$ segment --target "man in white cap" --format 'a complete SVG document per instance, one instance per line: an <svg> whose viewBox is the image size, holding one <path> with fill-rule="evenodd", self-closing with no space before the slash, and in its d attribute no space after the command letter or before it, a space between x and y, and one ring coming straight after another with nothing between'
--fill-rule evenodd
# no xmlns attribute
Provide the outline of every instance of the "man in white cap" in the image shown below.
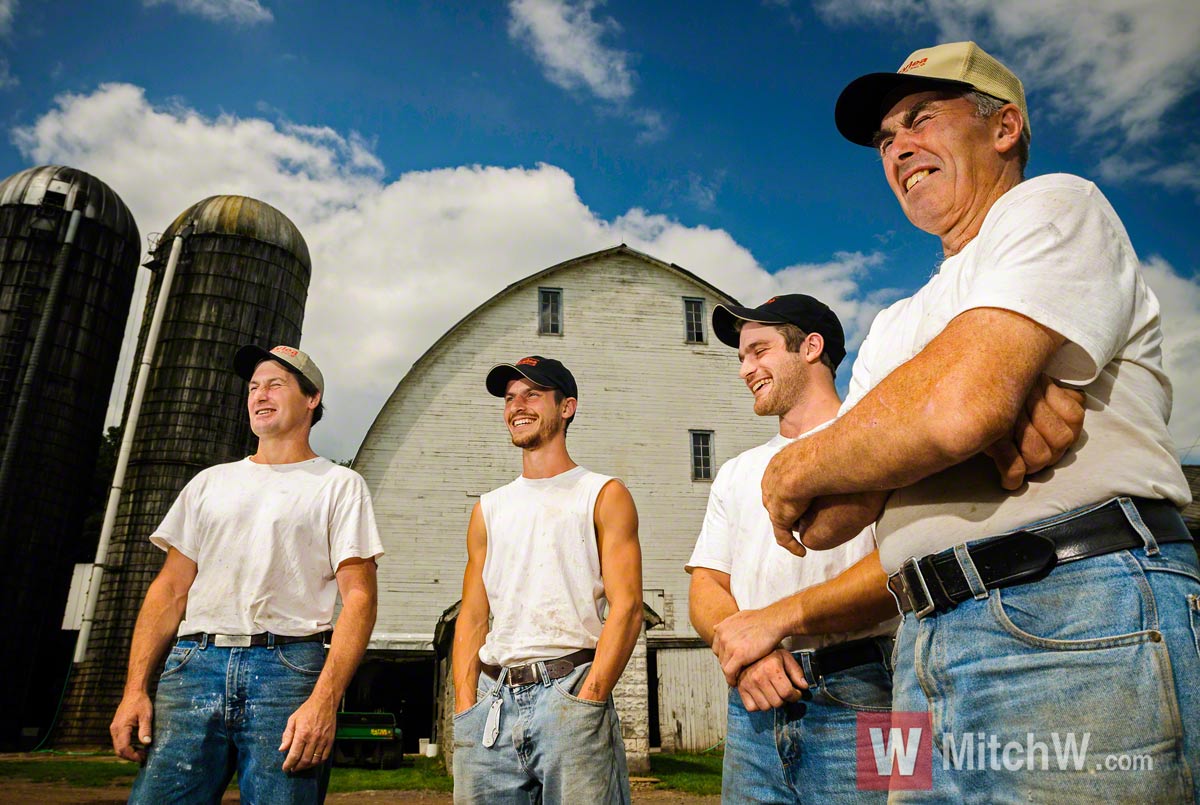
<svg viewBox="0 0 1200 805"><path fill-rule="evenodd" d="M558 360L535 355L493 367L485 379L488 392L504 400L503 417L513 444L522 450L522 473L515 481L481 496L471 514L467 536L468 559L453 645L454 715L454 796L456 803L545 803L549 805L629 803L630 789L620 726L611 693L635 646L643 621L640 553L637 512L631 494L620 481L577 466L566 449L566 432L576 412L578 389L572 373Z"/></svg>
<svg viewBox="0 0 1200 805"><path fill-rule="evenodd" d="M339 703L365 650L376 615L376 558L383 554L368 490L360 475L316 455L309 443L310 429L323 415L324 380L308 354L287 345L268 350L246 345L235 355L234 370L247 382L247 413L259 443L254 456L203 470L187 484L150 540L168 554L142 605L133 635L125 694L110 728L117 755L144 764L132 788L131 803L216 802L235 772L244 802L320 803L324 799ZM151 675L170 646L153 706L147 694ZM340 593L343 606L331 638L335 603Z"/></svg>
<svg viewBox="0 0 1200 805"><path fill-rule="evenodd" d="M1200 566L1179 510L1191 498L1166 426L1172 390L1162 368L1159 309L1119 218L1093 183L1061 173L1024 180L1031 131L1021 82L1007 68L967 41L918 50L896 72L862 76L844 89L835 110L838 128L851 142L877 148L888 184L913 225L940 238L946 259L922 290L879 314L859 352L842 416L828 428L781 450L763 475L764 498L779 542L798 554L849 539L882 509L876 528L881 560L904 614L897 638L893 719L902 711L924 713L933 735L932 766L947 770L926 792L913 780L892 776L895 801L1191 801L1200 791L1200 661L1195 636L1200 624ZM1011 492L996 489L981 451L1020 424L1024 401L1042 373L1085 392L1087 413L1082 436L1061 462Z"/></svg>

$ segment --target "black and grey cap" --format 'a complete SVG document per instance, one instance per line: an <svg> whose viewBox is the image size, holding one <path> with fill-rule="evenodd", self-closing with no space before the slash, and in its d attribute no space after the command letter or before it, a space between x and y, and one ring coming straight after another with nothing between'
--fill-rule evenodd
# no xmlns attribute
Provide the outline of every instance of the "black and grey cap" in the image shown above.
<svg viewBox="0 0 1200 805"><path fill-rule="evenodd" d="M773 297L755 308L718 304L714 309L712 316L713 333L726 345L739 348L740 336L737 321L777 325L782 324L792 324L805 333L819 333L824 340L824 351L835 369L846 355L844 332L839 319L828 306L813 297L802 294L788 294Z"/></svg>
<svg viewBox="0 0 1200 805"><path fill-rule="evenodd" d="M240 348L234 357L233 366L239 376L248 381L252 378L259 363L270 360L279 362L295 374L301 375L311 382L323 395L324 383L322 372L308 354L296 348L284 345L277 346L268 351L256 345L247 345Z"/></svg>
<svg viewBox="0 0 1200 805"><path fill-rule="evenodd" d="M514 363L504 363L494 366L489 372L486 379L487 390L495 397L505 397L508 382L521 376L540 387L558 389L567 397L578 398L578 390L576 382L570 371L558 360L534 355L522 358Z"/></svg>

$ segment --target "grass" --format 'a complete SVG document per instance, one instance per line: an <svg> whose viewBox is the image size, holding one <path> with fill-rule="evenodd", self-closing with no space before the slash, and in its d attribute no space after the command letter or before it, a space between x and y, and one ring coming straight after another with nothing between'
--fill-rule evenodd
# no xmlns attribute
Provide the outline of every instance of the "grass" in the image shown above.
<svg viewBox="0 0 1200 805"><path fill-rule="evenodd" d="M99 787L131 784L137 771L135 764L108 759L88 758L49 760L7 760L0 762L0 779L12 778L41 783L62 783L76 787ZM441 759L409 756L402 768L394 770L376 770L352 768L335 768L332 772L329 791L334 792L350 792L368 790L419 790L452 791L453 780L443 769ZM718 753L700 754L651 754L651 774L660 781L656 787L696 794L719 794L721 789L721 771L722 755Z"/></svg>
<svg viewBox="0 0 1200 805"><path fill-rule="evenodd" d="M721 791L721 778L723 754L715 751L701 754L650 754L651 775L661 780L655 788L675 790L695 795L719 795Z"/></svg>

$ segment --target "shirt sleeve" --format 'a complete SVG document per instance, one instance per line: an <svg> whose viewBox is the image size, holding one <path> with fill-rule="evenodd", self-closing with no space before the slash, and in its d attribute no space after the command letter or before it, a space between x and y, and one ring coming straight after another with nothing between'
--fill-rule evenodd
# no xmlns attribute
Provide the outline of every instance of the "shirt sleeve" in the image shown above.
<svg viewBox="0 0 1200 805"><path fill-rule="evenodd" d="M173 547L193 562L198 561L199 551L198 531L196 519L198 514L195 502L199 494L199 489L203 484L202 476L198 476L187 483L177 497L159 526L150 537L150 543L165 552Z"/></svg>
<svg viewBox="0 0 1200 805"><path fill-rule="evenodd" d="M355 472L353 478L345 486L331 517L330 528L330 557L331 565L335 571L342 562L352 558L370 559L382 556L384 552L378 531L371 496L364 480Z"/></svg>
<svg viewBox="0 0 1200 805"><path fill-rule="evenodd" d="M732 543L735 518L733 508L734 502L732 494L732 462L727 462L718 472L711 488L702 528L692 555L685 566L685 570L690 573L697 567L707 568L728 574L732 572Z"/></svg>
<svg viewBox="0 0 1200 805"><path fill-rule="evenodd" d="M1095 186L1089 183L1074 187L1055 186L1032 192L1005 207L981 238L978 266L961 310L990 307L1015 311L1062 335L1067 341L1047 366L1047 374L1067 382L1083 384L1091 382L1127 342L1139 294L1136 264L1125 230Z"/></svg>

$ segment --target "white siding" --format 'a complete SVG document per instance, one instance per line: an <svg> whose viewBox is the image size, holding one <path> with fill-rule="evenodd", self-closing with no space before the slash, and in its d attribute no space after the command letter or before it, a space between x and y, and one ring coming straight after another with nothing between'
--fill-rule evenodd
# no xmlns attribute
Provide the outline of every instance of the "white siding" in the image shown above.
<svg viewBox="0 0 1200 805"><path fill-rule="evenodd" d="M716 658L710 650L682 649L661 649L656 652L658 678L659 726L662 751L703 751L713 747L725 738L727 725L727 699L729 690Z"/></svg>
<svg viewBox="0 0 1200 805"><path fill-rule="evenodd" d="M736 352L715 340L706 319L707 344L685 344L682 296L705 298L707 320L720 297L684 273L623 247L567 264L508 290L477 310L414 365L382 409L354 463L370 485L387 556L380 566L380 605L373 646L430 638L440 613L460 598L465 554L465 531L471 509L481 493L506 483L521 473L521 452L511 445L502 420L502 403L484 389L484 377L492 365L533 354L560 359L574 372L580 389L579 411L566 439L573 459L592 470L622 478L630 489L639 510L645 588L664 591L661 615L666 623L649 634L692 635L687 608L688 577L683 569L701 525L710 483L691 481L689 429L713 430L715 466L743 450L770 439L778 423L753 415L750 396L738 376ZM537 335L537 287L563 288L563 336Z"/></svg>

